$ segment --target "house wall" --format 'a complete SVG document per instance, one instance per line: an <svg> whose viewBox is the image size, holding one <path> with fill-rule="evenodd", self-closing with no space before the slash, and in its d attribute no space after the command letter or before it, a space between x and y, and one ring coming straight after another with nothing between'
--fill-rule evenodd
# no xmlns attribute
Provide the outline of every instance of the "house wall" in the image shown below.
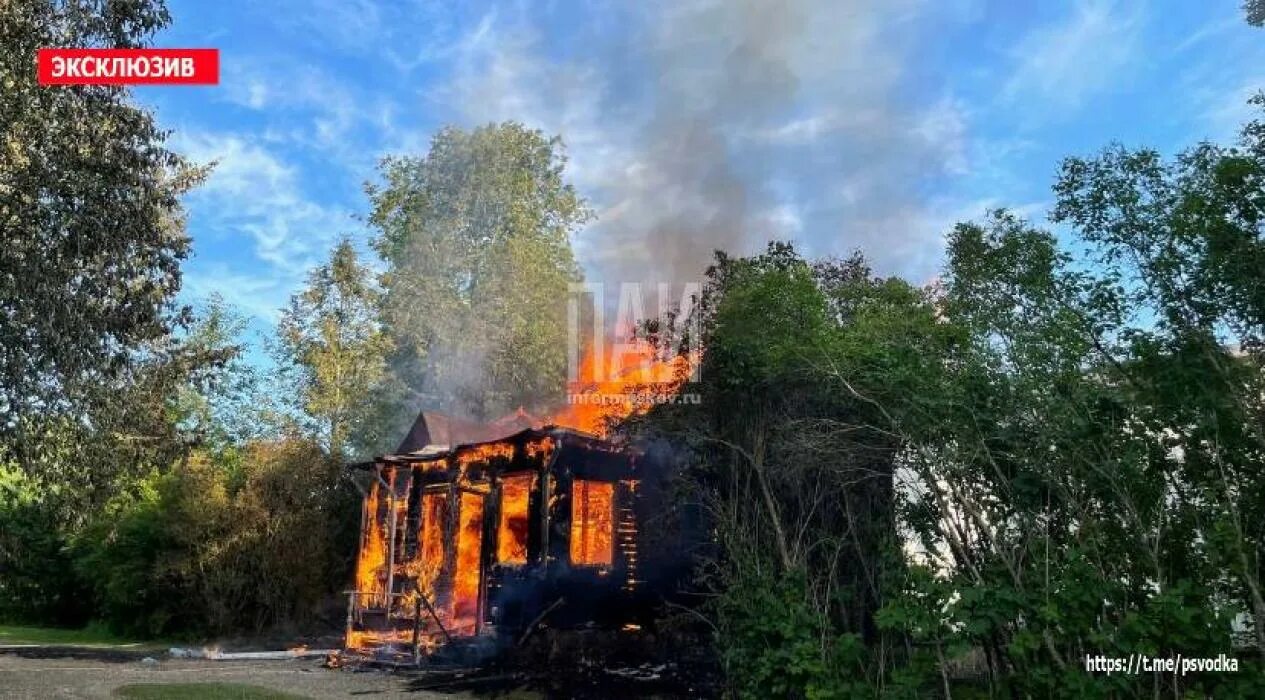
<svg viewBox="0 0 1265 700"><path fill-rule="evenodd" d="M611 619L638 587L637 532L637 478L634 456L593 440L569 440L567 436L527 431L501 443L470 446L430 459L387 458L372 467L381 478L377 494L367 494L357 587L379 580L381 596L367 590L350 596L347 643L350 649L411 642L414 626L424 636L438 634L436 615L453 637L517 631L531 622L552 605L551 624L586 621L617 622ZM609 521L611 550L609 565L573 565L571 560L572 488L578 479L607 484L614 495ZM526 558L504 563L498 556L503 479L535 475L528 505ZM478 529L481 537L476 582L470 586L469 547L463 548L457 535L480 498ZM373 532L384 533L395 565L385 572L371 545ZM395 496L396 523L392 529L387 485ZM428 533L427 527L440 527L441 547ZM426 601L420 601L412 581L419 581ZM477 601L461 600L469 590L477 591ZM464 584L461 562L463 552L467 557ZM427 612L424 603L429 602L437 615ZM384 595L388 578L393 595ZM443 500L443 508L434 507L435 498ZM439 550L443 562L434 561Z"/></svg>

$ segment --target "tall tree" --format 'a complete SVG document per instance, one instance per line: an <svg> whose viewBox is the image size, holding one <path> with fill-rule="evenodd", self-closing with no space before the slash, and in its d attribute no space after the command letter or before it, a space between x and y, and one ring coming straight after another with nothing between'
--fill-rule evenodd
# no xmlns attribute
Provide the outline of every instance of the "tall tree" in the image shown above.
<svg viewBox="0 0 1265 700"><path fill-rule="evenodd" d="M284 427L279 417L285 413L285 406L267 384L263 371L248 359L245 352L247 320L217 294L213 294L195 310L194 320L179 340L186 366L184 382L177 384L170 412L184 442L191 445L208 447L213 450L229 449L251 440L274 436Z"/></svg>
<svg viewBox="0 0 1265 700"><path fill-rule="evenodd" d="M861 257L808 263L788 244L774 243L761 255L737 259L719 253L694 312L704 351L697 381L682 388L699 400L660 405L633 423L654 436L675 440L681 456L693 459L685 480L708 513L718 545L715 560L704 558L701 579L714 588L721 652L741 696L797 696L836 691L861 697L864 683L878 681L839 659L851 659L863 640L881 645L873 616L881 604L885 568L895 549L892 502L894 460L900 445L881 406L935 361L928 338L935 329L933 310L920 293L903 282L875 278ZM671 318L664 338L674 346L690 324L671 329ZM881 379L867 365L900 368ZM770 609L781 611L771 624Z"/></svg>
<svg viewBox="0 0 1265 700"><path fill-rule="evenodd" d="M1243 665L1265 662L1265 528L1265 483L1259 466L1265 454L1265 290L1260 273L1265 262L1265 131L1259 121L1247 125L1237 149L1200 143L1169 162L1153 151L1112 147L1092 158L1068 158L1055 185L1054 221L1066 225L1079 253L1062 250L1058 238L1003 212L980 224L961 224L951 233L937 312L940 327L958 329L959 343L925 346L942 361L917 374L924 388L895 396L884 405L905 445L901 458L907 483L898 513L919 544L915 567L882 618L927 648L980 648L987 661L991 680L1030 695L1072 696L1088 689L1124 698L1193 694L1248 697L1263 692L1259 671L1180 678L1088 678L1077 660L1091 650L1203 657L1240 644Z"/></svg>
<svg viewBox="0 0 1265 700"><path fill-rule="evenodd" d="M385 291L384 322L396 345L391 370L408 394L403 398L408 410L426 406L487 418L517 407L539 408L560 398L566 371L566 299L568 284L581 278L571 247L571 235L590 217L590 210L564 177L565 159L562 141L510 122L465 131L451 126L435 135L428 155L384 159L380 169L383 183L367 187L372 206L371 223L380 233L374 244L389 267L383 277Z"/></svg>
<svg viewBox="0 0 1265 700"><path fill-rule="evenodd" d="M185 314L171 303L180 285L180 265L190 244L183 228L179 197L203 175L165 147L165 136L148 112L135 105L125 89L107 86L42 87L37 84L32 58L38 48L52 46L131 48L141 46L170 20L162 0L100 2L93 0L9 0L0 12L0 242L0 446L5 445L29 466L42 439L36 436L57 420L73 426L102 422L86 415L102 409L103 387L126 386L147 344L163 341Z"/></svg>
<svg viewBox="0 0 1265 700"><path fill-rule="evenodd" d="M350 241L344 239L334 249L328 263L312 271L305 289L292 297L279 325L282 355L298 370L298 386L302 410L315 421L318 431L331 455L345 456L352 434L363 440L374 430L367 422L371 399L380 388L386 369L385 358L392 344L378 322L380 295L371 270L360 262Z"/></svg>

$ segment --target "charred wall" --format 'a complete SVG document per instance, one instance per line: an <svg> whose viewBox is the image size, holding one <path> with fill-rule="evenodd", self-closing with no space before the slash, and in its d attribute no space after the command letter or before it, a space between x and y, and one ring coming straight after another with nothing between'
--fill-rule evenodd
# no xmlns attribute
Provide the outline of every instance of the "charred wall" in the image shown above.
<svg viewBox="0 0 1265 700"><path fill-rule="evenodd" d="M387 456L364 468L374 471L374 490L367 494L357 585L349 604L348 647L396 643L414 636L434 635L437 619L452 636L514 635L547 614L550 627L641 624L689 572L690 550L685 533L694 531L668 486L669 451L627 448L564 429L526 430L502 440L459 447L437 453ZM375 545L374 537L387 539L384 546ZM381 596L365 595L379 589Z"/></svg>

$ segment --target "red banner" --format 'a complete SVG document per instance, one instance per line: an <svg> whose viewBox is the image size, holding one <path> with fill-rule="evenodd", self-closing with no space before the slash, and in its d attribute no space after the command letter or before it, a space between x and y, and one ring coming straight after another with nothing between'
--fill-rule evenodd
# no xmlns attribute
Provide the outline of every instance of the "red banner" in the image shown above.
<svg viewBox="0 0 1265 700"><path fill-rule="evenodd" d="M37 51L37 68L38 80L41 85L214 85L219 83L219 49L94 49L44 48Z"/></svg>

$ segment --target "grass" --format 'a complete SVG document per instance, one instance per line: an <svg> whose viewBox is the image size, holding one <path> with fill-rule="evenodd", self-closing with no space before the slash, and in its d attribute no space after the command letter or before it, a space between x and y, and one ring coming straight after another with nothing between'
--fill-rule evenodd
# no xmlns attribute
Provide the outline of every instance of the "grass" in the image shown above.
<svg viewBox="0 0 1265 700"><path fill-rule="evenodd" d="M79 646L109 648L160 648L165 647L163 642L156 640L144 641L124 638L113 634L103 626L93 624L84 628L76 629L7 625L0 625L0 646L15 645Z"/></svg>
<svg viewBox="0 0 1265 700"><path fill-rule="evenodd" d="M130 684L115 689L113 693L116 697L137 700L162 700L173 698L196 700L303 700L305 696L286 693L259 686L245 684L208 682L204 683L165 684L152 683Z"/></svg>

